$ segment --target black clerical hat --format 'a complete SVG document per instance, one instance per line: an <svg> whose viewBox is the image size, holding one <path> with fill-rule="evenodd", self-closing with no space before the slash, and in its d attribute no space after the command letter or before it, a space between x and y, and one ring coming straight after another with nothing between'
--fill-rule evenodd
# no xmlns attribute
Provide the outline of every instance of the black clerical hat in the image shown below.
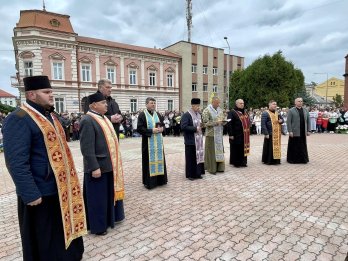
<svg viewBox="0 0 348 261"><path fill-rule="evenodd" d="M192 98L191 101L191 105L199 105L200 103L200 99L198 98Z"/></svg>
<svg viewBox="0 0 348 261"><path fill-rule="evenodd" d="M105 100L105 98L103 94L99 92L97 92L93 94L88 96L88 100L89 104L93 104L92 103L101 101Z"/></svg>
<svg viewBox="0 0 348 261"><path fill-rule="evenodd" d="M45 89L52 88L50 84L50 82L47 76L29 76L31 77L26 77L23 79L25 90L25 91L29 91L41 89Z"/></svg>

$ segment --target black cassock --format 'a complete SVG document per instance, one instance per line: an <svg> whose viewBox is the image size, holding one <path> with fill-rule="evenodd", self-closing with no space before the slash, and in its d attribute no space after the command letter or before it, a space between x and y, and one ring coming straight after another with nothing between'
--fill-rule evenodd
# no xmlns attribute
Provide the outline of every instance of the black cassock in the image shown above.
<svg viewBox="0 0 348 261"><path fill-rule="evenodd" d="M300 137L289 137L287 155L287 162L292 163L308 163L309 161L307 146L306 137L305 124L304 113L302 108L300 109L297 108L300 118Z"/></svg>
<svg viewBox="0 0 348 261"><path fill-rule="evenodd" d="M149 165L148 142L148 138L151 137L152 133L152 129L147 129L147 124L146 117L144 112L141 112L138 117L138 121L137 130L142 136L142 177L143 183L146 188L151 189L157 186L167 184L167 174L165 156L164 152L163 150L164 166L164 175L161 175L150 177ZM156 112L161 122L161 125L164 126L162 117ZM153 113L149 111L148 112L152 115L154 114Z"/></svg>
<svg viewBox="0 0 348 261"><path fill-rule="evenodd" d="M22 240L23 254L23 260L26 261L56 261L60 260L75 261L81 260L84 251L83 238L79 237L73 240L67 250L65 250L64 233L58 193L54 195L42 197L42 203L35 206L30 206L23 203L22 199L18 196L18 213L20 232ZM40 245L35 243L40 241Z"/></svg>
<svg viewBox="0 0 348 261"><path fill-rule="evenodd" d="M232 110L228 114L228 119L232 119L231 120L227 125L228 136L233 136L234 138L233 140L229 139L230 147L230 164L235 166L236 167L243 167L247 166L247 156L244 156L244 132L242 123L237 113ZM235 110L239 110L240 111L244 114L244 110L242 109L235 108Z"/></svg>
<svg viewBox="0 0 348 261"><path fill-rule="evenodd" d="M97 178L93 178L91 173L84 173L84 186L83 193L85 204L86 213L87 219L87 226L92 234L100 233L106 231L108 227L114 228L116 222L122 221L125 217L123 204L123 200L118 200L115 206L114 199L114 183L113 172L101 173L101 177Z"/></svg>

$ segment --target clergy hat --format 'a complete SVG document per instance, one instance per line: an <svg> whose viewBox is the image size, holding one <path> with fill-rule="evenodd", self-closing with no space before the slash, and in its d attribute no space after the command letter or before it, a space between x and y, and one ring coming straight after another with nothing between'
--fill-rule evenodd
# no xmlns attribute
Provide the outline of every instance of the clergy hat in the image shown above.
<svg viewBox="0 0 348 261"><path fill-rule="evenodd" d="M200 103L200 99L198 98L192 98L191 101L191 105L199 105Z"/></svg>
<svg viewBox="0 0 348 261"><path fill-rule="evenodd" d="M92 103L101 101L105 100L105 98L103 94L99 92L97 92L93 94L88 96L88 100L89 104L93 104Z"/></svg>
<svg viewBox="0 0 348 261"><path fill-rule="evenodd" d="M45 89L52 88L50 84L49 80L47 76L29 76L31 77L26 77L23 79L25 90L25 91L29 91L41 89Z"/></svg>

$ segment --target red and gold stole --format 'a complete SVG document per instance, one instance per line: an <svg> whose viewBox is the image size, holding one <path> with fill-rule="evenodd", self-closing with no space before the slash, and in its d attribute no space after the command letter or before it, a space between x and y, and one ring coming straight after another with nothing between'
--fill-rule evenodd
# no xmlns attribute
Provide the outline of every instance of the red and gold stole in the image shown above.
<svg viewBox="0 0 348 261"><path fill-rule="evenodd" d="M244 141L244 156L246 156L250 155L250 122L248 114L245 112L244 114L241 112L237 110L234 110L238 116L242 124L243 129Z"/></svg>
<svg viewBox="0 0 348 261"><path fill-rule="evenodd" d="M54 124L32 107L25 102L21 107L34 121L40 129L43 135L49 161L54 173L57 185L63 224L65 244L66 250L72 241L77 238L86 234L87 234L85 208L80 185L71 152L65 138L64 130L56 116L52 112L51 114Z"/></svg>
<svg viewBox="0 0 348 261"><path fill-rule="evenodd" d="M117 200L123 200L125 192L124 191L124 178L122 164L121 154L119 149L119 145L117 135L111 122L107 117L103 117L91 112L86 113L91 116L99 125L103 131L106 141L110 155L111 162L112 162L114 182L114 203L115 205Z"/></svg>
<svg viewBox="0 0 348 261"><path fill-rule="evenodd" d="M273 158L276 159L281 159L281 126L278 121L279 120L277 112L273 113L268 110L267 111L270 117L272 126L272 140L273 154Z"/></svg>

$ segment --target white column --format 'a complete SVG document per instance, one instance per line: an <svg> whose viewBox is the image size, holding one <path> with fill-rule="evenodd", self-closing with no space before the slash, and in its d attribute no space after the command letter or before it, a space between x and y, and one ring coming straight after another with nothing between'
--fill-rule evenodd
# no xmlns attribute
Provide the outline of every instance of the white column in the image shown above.
<svg viewBox="0 0 348 261"><path fill-rule="evenodd" d="M164 69L163 71L164 67L163 62L160 62L160 73L159 71L160 75L160 85L158 86L163 87L164 85L163 86L164 73Z"/></svg>
<svg viewBox="0 0 348 261"><path fill-rule="evenodd" d="M121 85L124 85L125 83L125 70L124 61L124 57L120 57L120 81Z"/></svg>
<svg viewBox="0 0 348 261"><path fill-rule="evenodd" d="M97 83L100 79L100 62L99 55L94 56L96 57L96 81Z"/></svg>
<svg viewBox="0 0 348 261"><path fill-rule="evenodd" d="M141 63L141 69L140 67L141 71L141 85L144 86L145 86L145 62L142 58Z"/></svg>

